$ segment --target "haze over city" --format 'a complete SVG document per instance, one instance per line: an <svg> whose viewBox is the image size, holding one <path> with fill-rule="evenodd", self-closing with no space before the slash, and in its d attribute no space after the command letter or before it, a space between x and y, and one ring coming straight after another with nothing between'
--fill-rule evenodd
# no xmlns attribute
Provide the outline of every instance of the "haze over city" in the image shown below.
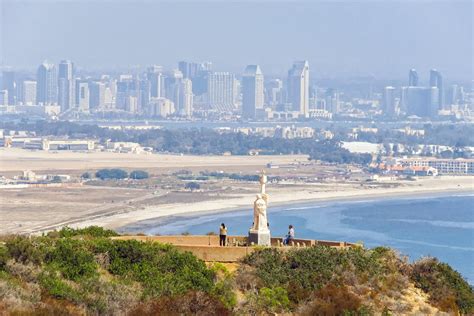
<svg viewBox="0 0 474 316"><path fill-rule="evenodd" d="M159 64L172 69L179 60L211 60L217 70L239 72L248 64L259 64L267 75L280 75L286 72L286 65L296 60L310 60L315 78L366 75L373 75L385 79L405 79L406 69L415 68L425 72L434 67L441 70L447 77L458 80L472 79L472 2L467 0L445 1L334 1L255 1L233 1L229 2L207 1L192 2L184 1L30 1L2 0L2 18L1 65L31 69L44 60L56 62L63 59L73 60L80 69L124 69L137 65Z"/></svg>

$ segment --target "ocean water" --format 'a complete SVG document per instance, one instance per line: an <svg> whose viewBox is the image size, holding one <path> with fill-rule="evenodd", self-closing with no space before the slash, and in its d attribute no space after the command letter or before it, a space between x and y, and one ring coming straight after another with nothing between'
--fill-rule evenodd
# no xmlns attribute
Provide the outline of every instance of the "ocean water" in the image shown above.
<svg viewBox="0 0 474 316"><path fill-rule="evenodd" d="M412 261L424 256L433 256L449 264L463 275L472 285L474 281L474 194L469 194L446 196L432 196L412 198L395 198L373 201L372 200L302 204L292 206L276 207L269 206L268 215L272 236L284 236L290 223L295 227L296 237L303 238L356 242L362 241L366 247L389 246L398 250L401 254L409 256ZM211 231L217 232L221 221L227 225L229 234L246 235L252 222L252 208L221 214L213 214L189 217L171 217L165 220L150 220L122 228L122 232L143 232L149 234L179 234L186 232L193 234L205 234Z"/></svg>

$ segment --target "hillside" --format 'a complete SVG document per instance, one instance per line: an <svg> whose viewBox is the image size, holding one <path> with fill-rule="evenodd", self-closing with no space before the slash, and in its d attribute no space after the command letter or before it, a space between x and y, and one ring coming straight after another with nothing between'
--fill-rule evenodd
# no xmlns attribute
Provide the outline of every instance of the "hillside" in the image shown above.
<svg viewBox="0 0 474 316"><path fill-rule="evenodd" d="M133 240L112 240L107 238L117 233L96 227L90 227L82 230L64 229L40 237L4 236L0 249L0 315L170 315L185 314L202 315L260 315L275 314L320 315L398 315L448 313L474 314L474 292L466 281L448 265L433 258L425 258L411 264L391 249L381 247L373 249L355 248L342 250L320 246L296 249L283 253L275 249L261 249L251 254L235 266L230 267L219 263L207 264L188 253L182 253L172 246L155 243L144 243Z"/></svg>

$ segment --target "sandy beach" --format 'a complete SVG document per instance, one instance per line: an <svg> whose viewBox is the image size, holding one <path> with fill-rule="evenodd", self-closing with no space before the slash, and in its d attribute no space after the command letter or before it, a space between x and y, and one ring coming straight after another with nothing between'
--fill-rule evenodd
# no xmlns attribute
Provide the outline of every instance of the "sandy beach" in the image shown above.
<svg viewBox="0 0 474 316"><path fill-rule="evenodd" d="M474 193L474 177L438 177L440 178L418 180L412 184L400 187L384 189L380 188L374 189L348 189L343 185L330 185L331 190L322 192L308 188L301 190L290 190L284 191L280 189L267 189L270 196L270 207L303 203L342 200L375 199L382 199L394 197L427 196L433 194L441 194L446 195L457 194ZM145 209L135 211L131 213L122 213L107 217L101 217L73 224L72 227L84 227L92 225L98 225L113 229L119 228L136 222L173 216L186 216L209 213L217 215L222 212L230 212L245 209L251 210L255 194L246 194L231 198L219 199L194 203L177 203L146 207Z"/></svg>
<svg viewBox="0 0 474 316"><path fill-rule="evenodd" d="M255 196L259 189L258 183L232 179L228 177L220 178L211 177L201 182L201 189L196 191L185 190L185 185L188 180L184 180L177 174L183 170L189 174L200 175L204 172L250 175L258 174L261 169L267 169L268 174L283 179L268 184L267 191L270 196L270 209L274 206L333 200L362 199L382 199L396 196L427 195L435 193L452 194L474 191L474 176L444 176L411 180L368 181L368 175L360 171L353 171L352 167L323 164L309 161L305 155L269 156L188 156L159 154L143 155L102 152L54 152L32 151L10 148L0 150L0 175L10 177L21 174L23 170L31 170L39 174L68 174L77 180L83 172L93 173L101 168L123 168L129 171L138 169L148 171L151 176L145 181L96 181L92 183L68 185L52 188L2 188L0 192L0 234L16 233L35 234L65 226L80 227L95 225L116 229L141 221L174 216L185 216L211 212L216 214L245 209L251 210ZM269 163L279 165L277 169L267 168Z"/></svg>

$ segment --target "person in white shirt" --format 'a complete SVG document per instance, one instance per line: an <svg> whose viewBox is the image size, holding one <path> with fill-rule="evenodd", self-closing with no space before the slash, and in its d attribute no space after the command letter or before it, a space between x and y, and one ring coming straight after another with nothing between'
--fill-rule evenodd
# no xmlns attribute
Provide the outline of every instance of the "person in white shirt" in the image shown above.
<svg viewBox="0 0 474 316"><path fill-rule="evenodd" d="M289 225L289 229L288 233L285 237L283 241L283 245L287 245L294 239L295 235L295 233L293 225Z"/></svg>

